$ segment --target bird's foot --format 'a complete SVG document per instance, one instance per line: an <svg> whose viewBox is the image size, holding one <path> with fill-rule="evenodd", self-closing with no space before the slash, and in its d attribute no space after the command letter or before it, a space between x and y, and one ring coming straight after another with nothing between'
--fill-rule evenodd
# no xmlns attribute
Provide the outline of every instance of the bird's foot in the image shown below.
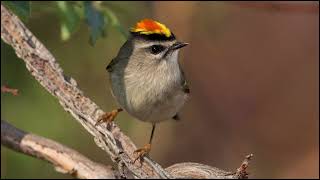
<svg viewBox="0 0 320 180"><path fill-rule="evenodd" d="M134 154L137 154L137 158L132 162L135 163L136 161L136 160L140 159L141 162L145 156L148 155L151 149L151 144L149 143L147 144L143 147L134 151Z"/></svg>
<svg viewBox="0 0 320 180"><path fill-rule="evenodd" d="M123 109L119 108L110 112L107 112L101 116L100 116L98 120L95 124L95 126L99 125L103 123L112 123L110 122L114 121L115 118L119 112L123 111Z"/></svg>

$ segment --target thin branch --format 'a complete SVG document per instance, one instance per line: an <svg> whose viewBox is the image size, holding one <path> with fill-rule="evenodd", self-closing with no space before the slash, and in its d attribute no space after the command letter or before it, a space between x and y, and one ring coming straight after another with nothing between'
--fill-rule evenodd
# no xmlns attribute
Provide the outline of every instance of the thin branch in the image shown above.
<svg viewBox="0 0 320 180"><path fill-rule="evenodd" d="M26 63L26 67L39 83L58 100L62 107L72 115L86 130L92 134L97 145L108 153L113 161L117 163L122 177L149 178L163 178L184 177L197 178L196 171L193 177L188 171L182 171L176 176L177 172L181 170L179 164L172 166L167 170L173 174L171 175L158 164L146 156L143 162L138 161L134 163L136 147L129 137L122 133L119 127L114 122L108 125L104 124L98 126L94 126L97 120L104 112L92 101L83 95L82 91L78 89L76 81L73 79L64 75L62 70L53 56L44 46L25 26L15 15L10 12L1 4L1 37L3 41L12 46L18 56ZM216 177L213 172L211 178L219 178L223 174L229 173L204 165L194 164L196 169L200 171L205 171L210 167L212 171L220 175ZM239 178L234 175L229 175L225 178ZM189 168L193 164L188 164Z"/></svg>
<svg viewBox="0 0 320 180"><path fill-rule="evenodd" d="M124 163L127 168L133 173L135 177L143 178L152 177L157 177L168 178L169 174L159 165L152 161L147 160L140 164L140 162L132 163L135 157L133 153L136 149L136 147L132 141L124 134L121 131L117 125L113 123L107 127L105 124L95 127L94 125L99 117L104 113L96 104L86 97L83 94L77 87L76 81L63 75L63 71L53 56L44 46L26 27L19 19L18 17L10 12L1 4L1 39L13 47L18 57L20 57L26 63L26 67L45 89L58 99L60 103L66 111L70 112L73 117L88 131L95 137L95 141L99 147L100 147L108 153L113 161L117 163Z"/></svg>
<svg viewBox="0 0 320 180"><path fill-rule="evenodd" d="M183 179L189 178L200 179L237 179L237 177L232 173L221 170L220 169L201 164L197 163L193 163L189 162L190 163L178 163L171 166L165 169L170 173L170 174L176 178Z"/></svg>
<svg viewBox="0 0 320 180"><path fill-rule="evenodd" d="M247 169L249 165L249 163L253 156L253 154L251 154L246 156L244 160L240 166L236 171L237 172L227 172L220 169L201 164L197 163L178 163L171 166L165 169L170 173L170 174L176 178L187 178L208 179L247 179L248 177Z"/></svg>
<svg viewBox="0 0 320 180"><path fill-rule="evenodd" d="M1 92L6 93L10 93L15 96L19 95L18 94L18 89L9 88L8 86L4 85L2 86L1 87Z"/></svg>
<svg viewBox="0 0 320 180"><path fill-rule="evenodd" d="M78 178L85 178L90 179L95 178L106 178L113 179L115 178L115 174L111 166L107 166L94 162L82 155L76 151L49 139L25 132L16 128L5 121L1 120L1 144L16 151L38 158L42 159L51 163L54 165L56 170L63 173L67 173Z"/></svg>
<svg viewBox="0 0 320 180"><path fill-rule="evenodd" d="M249 165L249 162L252 160L253 156L253 154L248 154L250 155L247 155L243 161L240 166L236 171L237 172L235 172L228 174L227 175L227 176L231 175L232 177L232 175L238 177L238 179L248 179L249 172L248 174L247 169Z"/></svg>
<svg viewBox="0 0 320 180"><path fill-rule="evenodd" d="M246 156L246 157L240 166L237 170L236 173L236 177L237 175L240 179L244 179L248 177L248 175L247 171L246 171L249 165L249 163L253 157L253 154L250 154Z"/></svg>

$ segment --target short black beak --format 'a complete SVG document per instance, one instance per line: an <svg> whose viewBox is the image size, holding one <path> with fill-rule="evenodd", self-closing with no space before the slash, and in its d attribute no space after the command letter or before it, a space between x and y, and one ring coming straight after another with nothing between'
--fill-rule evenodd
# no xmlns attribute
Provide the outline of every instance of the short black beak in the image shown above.
<svg viewBox="0 0 320 180"><path fill-rule="evenodd" d="M164 58L170 53L174 52L175 50L179 49L188 45L188 43L178 42L175 43L171 46L170 46L166 52L163 57Z"/></svg>
<svg viewBox="0 0 320 180"><path fill-rule="evenodd" d="M178 42L177 42L173 44L170 49L172 50L176 50L186 46L190 43Z"/></svg>

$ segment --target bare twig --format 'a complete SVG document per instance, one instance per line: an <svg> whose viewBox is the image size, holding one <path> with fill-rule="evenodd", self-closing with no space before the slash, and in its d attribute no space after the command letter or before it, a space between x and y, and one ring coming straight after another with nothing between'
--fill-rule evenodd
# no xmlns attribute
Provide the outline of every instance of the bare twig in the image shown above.
<svg viewBox="0 0 320 180"><path fill-rule="evenodd" d="M209 170L213 175L207 177L218 178L222 176L220 175L229 173L204 165L196 164L186 164L188 166L174 165L167 169L173 174L171 175L158 164L149 158L145 157L143 162L132 163L135 158L134 152L137 148L134 144L119 128L116 124L112 123L108 125L103 124L95 127L94 125L99 117L104 113L95 103L85 96L78 88L75 80L64 75L62 70L57 62L50 52L43 45L25 26L15 15L10 12L1 4L1 39L13 47L16 53L26 64L27 68L40 84L54 96L58 99L63 108L71 114L86 130L92 134L97 145L108 153L113 161L117 163L122 177L148 178L152 177L157 178L163 178L184 177L197 178L197 170L199 173ZM196 173L192 174L184 169L191 167L193 165ZM235 175L231 175L227 178L239 178Z"/></svg>
<svg viewBox="0 0 320 180"><path fill-rule="evenodd" d="M94 125L99 117L104 113L96 104L86 97L83 94L77 87L76 81L63 75L63 71L53 56L43 45L25 26L19 19L19 18L10 12L1 4L1 39L13 47L18 57L20 57L26 64L27 68L43 87L50 92L53 96L57 97L60 103L66 111L70 112L75 119L82 124L84 128L90 132L95 138L97 145L109 153L112 160L118 163L123 162L128 169L137 177L141 178L152 177L157 177L168 178L169 174L153 161L146 161L140 165L140 162L132 163L134 159L133 151L137 149L132 141L124 134L121 131L117 125L113 123L107 128L105 124L95 127Z"/></svg>
<svg viewBox="0 0 320 180"><path fill-rule="evenodd" d="M237 177L232 173L221 170L220 169L201 164L197 163L192 163L188 162L190 163L178 163L171 166L166 169L170 174L176 178L181 178L186 179L184 178L207 179L237 179Z"/></svg>
<svg viewBox="0 0 320 180"><path fill-rule="evenodd" d="M248 175L249 175L246 170L248 168L250 160L252 159L253 155L254 154L250 154L246 156L244 160L241 164L239 168L235 171L237 172L229 173L228 172L227 176L231 175L231 176L233 175L237 177L239 179L248 179Z"/></svg>
<svg viewBox="0 0 320 180"><path fill-rule="evenodd" d="M248 174L246 170L248 168L249 162L252 158L254 154L249 154L251 155L247 155L245 159L242 163L240 167L235 171L237 172L227 172L220 169L201 164L197 163L179 163L171 166L166 169L170 174L176 178L189 178L210 179L217 179L215 178L222 179L246 179L248 178Z"/></svg>
<svg viewBox="0 0 320 180"><path fill-rule="evenodd" d="M7 93L11 93L12 95L17 96L18 94L18 89L9 88L8 86L4 85L2 86L1 87L1 92Z"/></svg>
<svg viewBox="0 0 320 180"><path fill-rule="evenodd" d="M68 173L78 178L115 178L115 174L111 166L106 166L92 161L87 158L76 151L71 149L52 140L48 139L32 134L25 132L14 127L5 121L1 120L1 144L22 153L45 160L53 164L58 171L64 173Z"/></svg>
<svg viewBox="0 0 320 180"><path fill-rule="evenodd" d="M250 160L252 159L253 155L254 154L250 154L246 156L246 157L240 166L237 170L235 174L236 174L236 176L240 179L247 179L248 177L248 173L246 171L247 167L248 168Z"/></svg>

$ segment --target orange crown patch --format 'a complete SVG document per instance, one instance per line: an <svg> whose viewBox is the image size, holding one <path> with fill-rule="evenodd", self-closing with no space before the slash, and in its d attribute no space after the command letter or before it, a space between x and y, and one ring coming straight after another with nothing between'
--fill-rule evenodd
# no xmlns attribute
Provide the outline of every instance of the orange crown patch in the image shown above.
<svg viewBox="0 0 320 180"><path fill-rule="evenodd" d="M138 22L134 28L131 28L131 32L137 32L141 34L145 34L147 35L152 34L156 34L165 35L166 37L170 37L171 35L171 31L164 25L156 21L149 19L144 19L139 22Z"/></svg>

